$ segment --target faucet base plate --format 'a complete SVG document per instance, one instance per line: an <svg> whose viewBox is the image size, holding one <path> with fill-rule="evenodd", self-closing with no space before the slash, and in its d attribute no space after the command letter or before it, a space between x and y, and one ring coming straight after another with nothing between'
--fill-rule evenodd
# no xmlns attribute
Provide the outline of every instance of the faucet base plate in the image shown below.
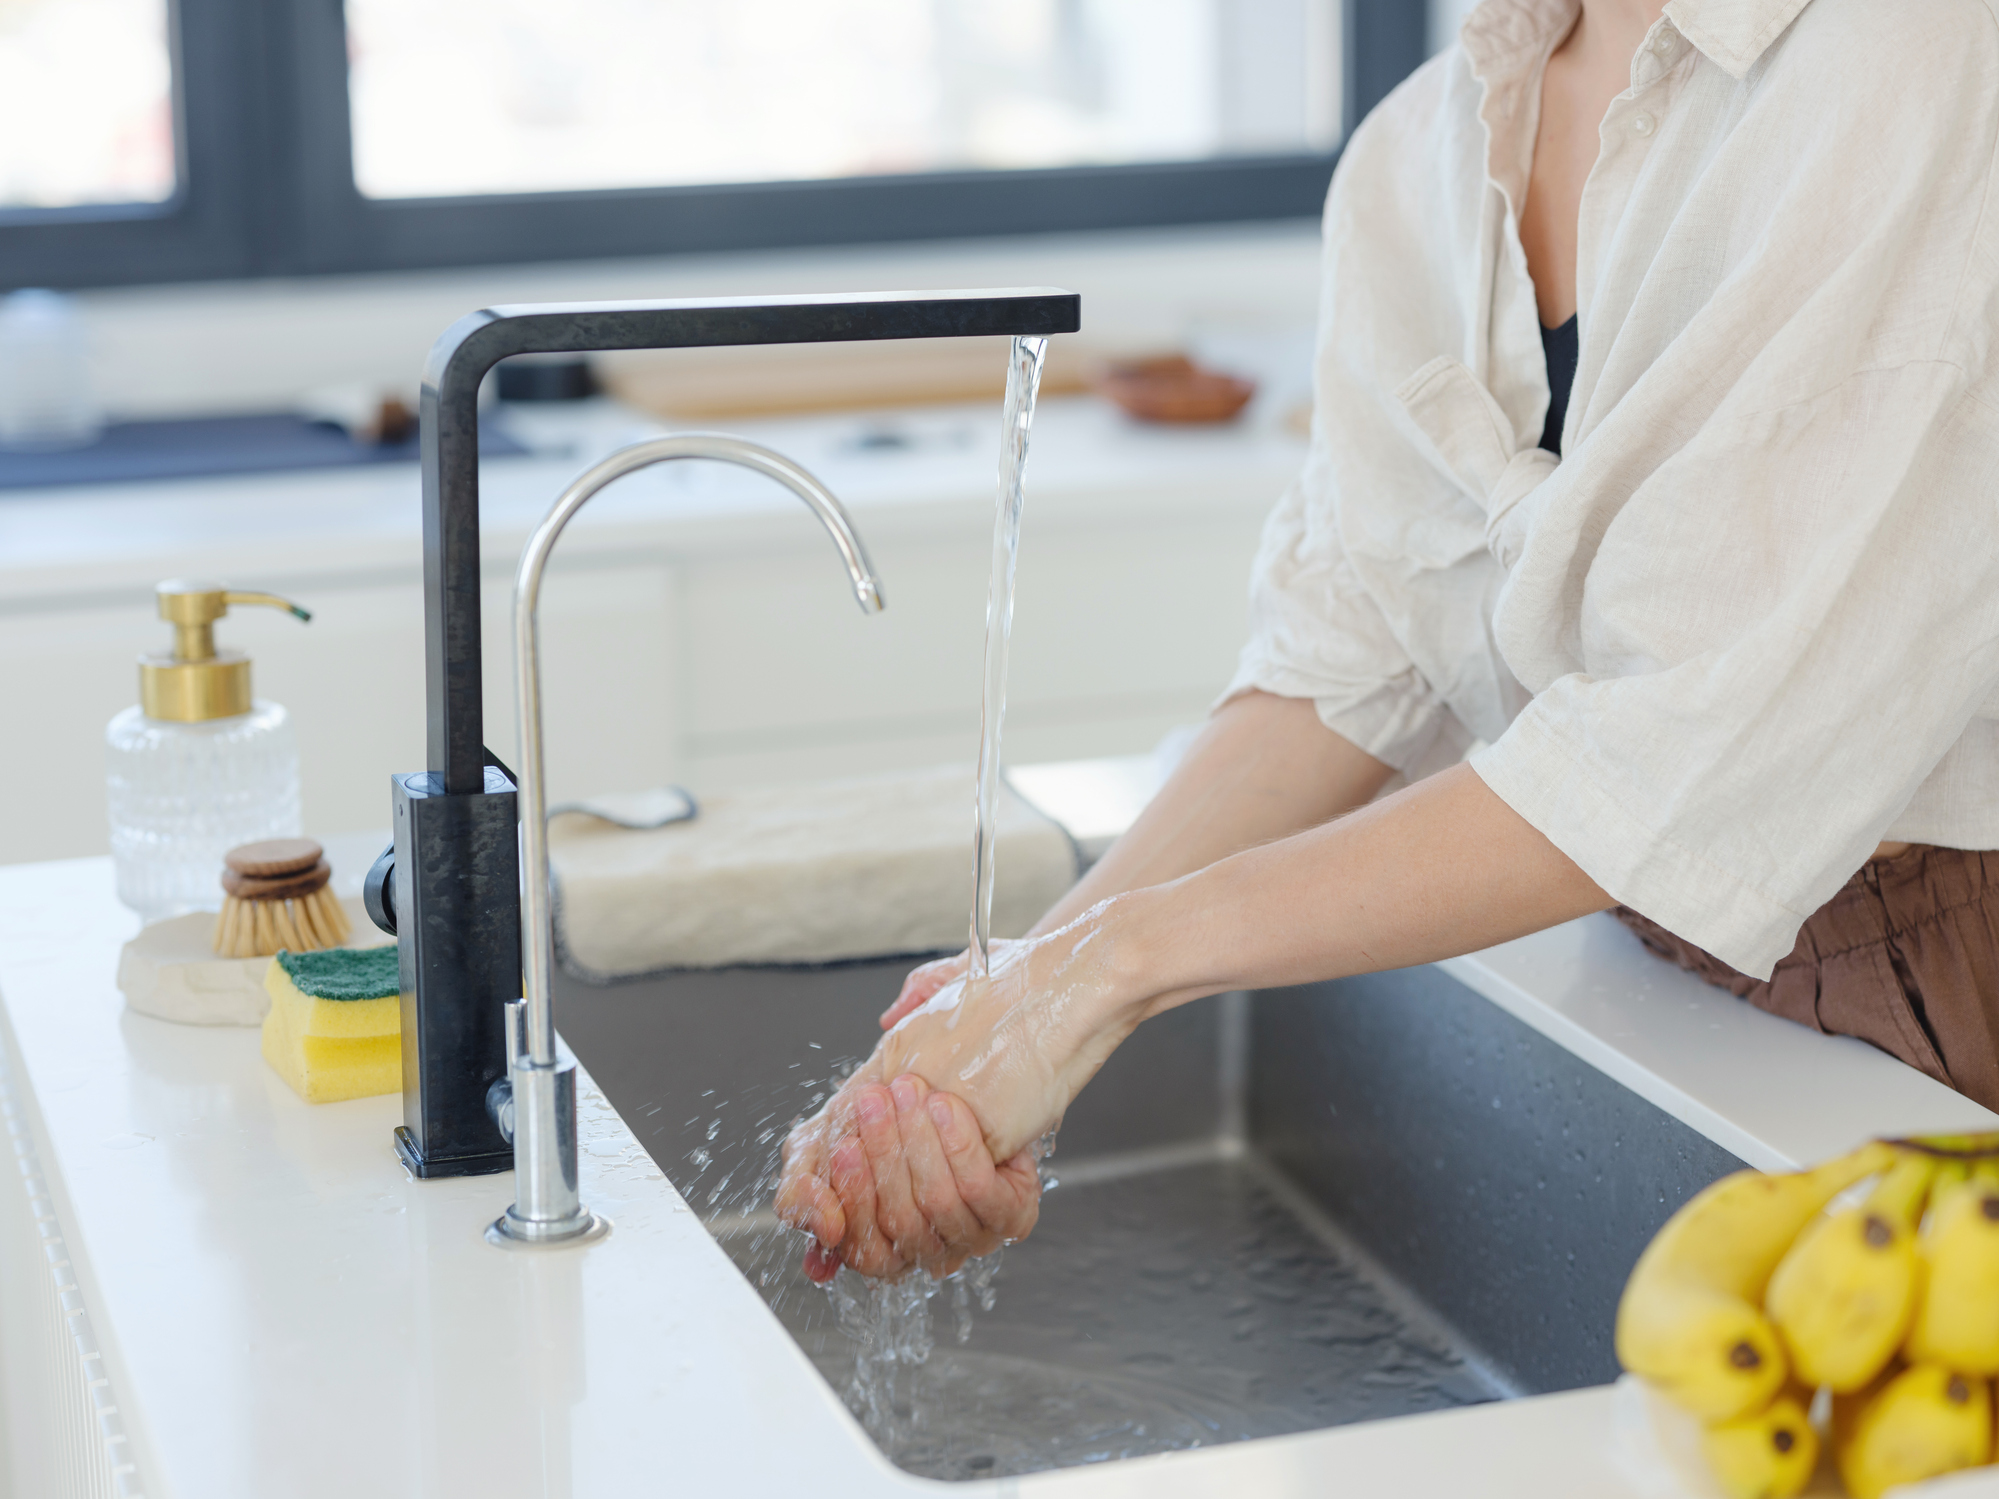
<svg viewBox="0 0 1999 1499"><path fill-rule="evenodd" d="M510 1170L514 1167L514 1155L511 1147L491 1152L440 1158L427 1158L422 1155L408 1127L398 1125L394 1133L396 1151L403 1164L417 1179L431 1179L469 1175L492 1174Z"/></svg>
<svg viewBox="0 0 1999 1499"><path fill-rule="evenodd" d="M560 1236L530 1239L518 1236L510 1227L512 1221L509 1215L503 1215L488 1226L484 1235L487 1241L497 1247L513 1250L530 1250L578 1247L601 1240L610 1233L613 1225L607 1217L584 1210L581 1215L581 1227Z"/></svg>

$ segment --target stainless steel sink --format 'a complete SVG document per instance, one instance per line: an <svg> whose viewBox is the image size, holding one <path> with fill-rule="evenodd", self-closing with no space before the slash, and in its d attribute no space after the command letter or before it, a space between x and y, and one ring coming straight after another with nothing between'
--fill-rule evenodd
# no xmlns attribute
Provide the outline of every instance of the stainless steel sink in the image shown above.
<svg viewBox="0 0 1999 1499"><path fill-rule="evenodd" d="M1072 1107L1048 1170L1058 1180L1032 1237L1006 1251L984 1310L975 1284L946 1286L922 1308L912 1286L882 1293L845 1272L836 1295L811 1286L796 1268L803 1242L767 1214L768 1183L781 1133L879 1034L873 1021L913 959L823 967L665 974L600 988L559 977L556 1008L563 1034L616 1108L893 1461L933 1478L989 1477L1277 1434L1608 1381L1615 1375L1610 1322L1621 1283L1649 1235L1688 1195L1741 1163L1433 968L1198 1003L1143 1026ZM910 1316L929 1319L935 1347L923 1361L857 1357L856 1324L907 1339Z"/></svg>

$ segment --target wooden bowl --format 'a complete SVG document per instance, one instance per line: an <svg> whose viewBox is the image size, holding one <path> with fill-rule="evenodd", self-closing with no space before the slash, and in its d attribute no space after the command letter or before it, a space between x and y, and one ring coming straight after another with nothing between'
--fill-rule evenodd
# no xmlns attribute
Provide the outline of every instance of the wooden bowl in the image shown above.
<svg viewBox="0 0 1999 1499"><path fill-rule="evenodd" d="M1183 355L1111 364L1101 371L1096 382L1098 390L1131 416L1141 421L1176 424L1210 424L1234 419L1255 394L1255 382L1201 368Z"/></svg>

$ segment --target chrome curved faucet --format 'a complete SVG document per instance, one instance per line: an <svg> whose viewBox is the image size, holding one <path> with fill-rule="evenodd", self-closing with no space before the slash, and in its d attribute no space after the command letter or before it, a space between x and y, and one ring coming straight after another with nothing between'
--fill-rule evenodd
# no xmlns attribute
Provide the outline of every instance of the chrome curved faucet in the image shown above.
<svg viewBox="0 0 1999 1499"><path fill-rule="evenodd" d="M488 1105L514 1150L517 1201L486 1230L490 1241L507 1247L576 1245L608 1233L610 1223L582 1206L578 1185L575 1068L558 1060L549 990L553 944L542 727L538 605L544 568L566 525L594 495L618 479L651 465L681 458L730 462L766 475L785 486L817 514L838 549L863 612L874 614L886 607L882 585L843 505L813 474L773 450L722 434L683 434L644 441L621 449L586 471L563 492L530 538L519 563L514 590L514 668L520 761L518 783L523 868L522 974L524 998L509 1003L507 1024L508 1090L495 1086Z"/></svg>

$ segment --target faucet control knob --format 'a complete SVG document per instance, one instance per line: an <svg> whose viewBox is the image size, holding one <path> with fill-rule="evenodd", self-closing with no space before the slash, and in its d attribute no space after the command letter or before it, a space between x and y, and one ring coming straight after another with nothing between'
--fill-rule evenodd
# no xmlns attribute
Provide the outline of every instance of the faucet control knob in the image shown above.
<svg viewBox="0 0 1999 1499"><path fill-rule="evenodd" d="M511 1145L514 1140L515 1106L512 1080L509 1075L494 1079L486 1094L486 1108L501 1136Z"/></svg>
<svg viewBox="0 0 1999 1499"><path fill-rule="evenodd" d="M392 842L371 866L365 878L363 889L364 908L371 921L383 932L394 936L397 932L395 877L395 846Z"/></svg>

